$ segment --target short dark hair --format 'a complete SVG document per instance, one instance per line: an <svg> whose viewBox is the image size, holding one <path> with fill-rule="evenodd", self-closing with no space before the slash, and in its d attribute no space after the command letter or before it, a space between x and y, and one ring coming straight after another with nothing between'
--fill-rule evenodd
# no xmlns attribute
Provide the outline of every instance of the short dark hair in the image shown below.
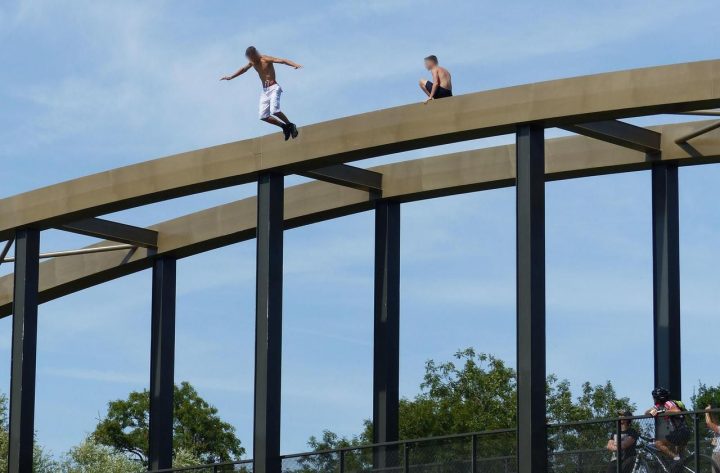
<svg viewBox="0 0 720 473"><path fill-rule="evenodd" d="M245 54L247 56L256 55L258 52L255 46L250 46L246 49Z"/></svg>
<svg viewBox="0 0 720 473"><path fill-rule="evenodd" d="M433 55L430 55L424 58L424 59L428 61L432 61L433 63L438 64L438 60L437 56Z"/></svg>

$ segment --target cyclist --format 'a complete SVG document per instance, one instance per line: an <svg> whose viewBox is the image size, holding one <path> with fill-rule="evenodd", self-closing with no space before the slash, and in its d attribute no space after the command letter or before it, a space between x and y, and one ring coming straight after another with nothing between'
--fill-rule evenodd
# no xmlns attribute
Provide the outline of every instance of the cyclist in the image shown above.
<svg viewBox="0 0 720 473"><path fill-rule="evenodd" d="M708 412L713 408L709 404L706 408L705 418L707 427L713 432L714 436L712 443L714 447L712 455L713 460L718 464L720 464L720 426L715 421L711 412Z"/></svg>
<svg viewBox="0 0 720 473"><path fill-rule="evenodd" d="M656 423L656 439L655 446L666 455L676 461L681 460L680 453L690 439L691 433L685 421L685 415L672 415L664 418L665 424ZM670 392L666 389L661 387L657 387L651 392L654 402L654 406L647 411L646 414L656 416L667 413L679 413L685 411L684 404L680 401L672 400Z"/></svg>
<svg viewBox="0 0 720 473"><path fill-rule="evenodd" d="M634 463L634 460L627 459L634 459L636 452L636 444L640 434L632 427L630 419L621 419L620 423L621 433L620 448L622 452L621 459L622 457L623 471L627 469L629 471ZM617 471L617 454L618 448L617 433L613 433L608 441L606 448L612 453L612 457L607 469L608 473L613 473ZM633 412L624 410L618 412L618 417L633 417Z"/></svg>

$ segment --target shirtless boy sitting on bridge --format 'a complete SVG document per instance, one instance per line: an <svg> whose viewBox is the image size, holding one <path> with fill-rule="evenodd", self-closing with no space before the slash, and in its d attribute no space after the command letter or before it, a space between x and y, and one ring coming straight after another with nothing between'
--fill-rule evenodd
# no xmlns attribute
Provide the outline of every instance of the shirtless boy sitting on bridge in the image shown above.
<svg viewBox="0 0 720 473"><path fill-rule="evenodd" d="M283 90L276 81L275 63L288 65L296 69L301 69L301 65L289 60L260 54L254 46L249 46L245 53L249 63L230 76L223 77L219 80L231 80L245 73L252 67L256 70L263 85L259 108L260 119L282 128L286 142L292 136L293 140L299 133L297 128L280 109L280 99Z"/></svg>
<svg viewBox="0 0 720 473"><path fill-rule="evenodd" d="M448 70L438 65L438 58L434 55L430 55L424 59L426 69L432 72L432 82L421 78L419 82L420 87L428 97L425 103L438 98L452 97L452 87L451 76Z"/></svg>

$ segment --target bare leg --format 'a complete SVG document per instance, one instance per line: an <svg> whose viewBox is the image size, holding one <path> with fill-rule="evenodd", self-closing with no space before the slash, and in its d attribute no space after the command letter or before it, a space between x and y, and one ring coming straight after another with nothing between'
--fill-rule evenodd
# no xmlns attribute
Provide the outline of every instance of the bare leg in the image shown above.
<svg viewBox="0 0 720 473"><path fill-rule="evenodd" d="M426 96L430 97L430 93L427 91L426 86L427 80L423 79L420 79L419 81L419 85L421 89L426 95Z"/></svg>
<svg viewBox="0 0 720 473"><path fill-rule="evenodd" d="M284 129L286 124L280 120L272 116L266 118L262 118L261 120L266 122L277 126Z"/></svg>
<svg viewBox="0 0 720 473"><path fill-rule="evenodd" d="M655 446L666 455L671 458L673 458L676 456L676 452L674 446L668 442L664 440L658 440L655 442Z"/></svg>
<svg viewBox="0 0 720 473"><path fill-rule="evenodd" d="M285 122L289 127L290 133L293 139L297 137L299 133L297 128L296 125L291 122L288 118L282 111L278 111L278 112L274 114L274 115Z"/></svg>
<svg viewBox="0 0 720 473"><path fill-rule="evenodd" d="M275 116L287 124L290 124L291 122L287 117L282 111L278 111L278 112L274 114Z"/></svg>

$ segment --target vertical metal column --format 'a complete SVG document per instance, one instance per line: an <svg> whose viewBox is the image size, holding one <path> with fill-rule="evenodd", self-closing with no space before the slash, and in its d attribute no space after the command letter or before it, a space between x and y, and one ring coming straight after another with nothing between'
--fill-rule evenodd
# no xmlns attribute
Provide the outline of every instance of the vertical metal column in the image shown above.
<svg viewBox="0 0 720 473"><path fill-rule="evenodd" d="M40 237L40 231L32 229L16 230L13 307L10 406L8 473L22 473L31 472L33 467L34 417L35 397L38 301Z"/></svg>
<svg viewBox="0 0 720 473"><path fill-rule="evenodd" d="M478 464L477 466L478 458L478 448L477 435L473 434L471 437L471 473L478 473Z"/></svg>
<svg viewBox="0 0 720 473"><path fill-rule="evenodd" d="M400 202L383 201L376 204L375 215L375 261L374 292L374 342L373 397L373 443L393 442L399 439L399 364L400 318L399 304L400 292ZM392 452L385 448L376 449L374 453L374 462L375 468L397 467L397 449L393 447Z"/></svg>
<svg viewBox="0 0 720 473"><path fill-rule="evenodd" d="M679 211L678 167L674 164L662 163L654 166L652 170L653 253L654 317L654 363L655 385L664 387L669 390L675 399L681 399L681 357L680 312Z"/></svg>
<svg viewBox="0 0 720 473"><path fill-rule="evenodd" d="M152 297L151 350L149 424L149 470L172 468L173 438L174 394L175 334L176 272L176 259L168 257L156 259L153 266Z"/></svg>
<svg viewBox="0 0 720 473"><path fill-rule="evenodd" d="M545 210L544 127L538 124L518 125L516 138L517 168L517 355L518 425L518 472L524 473L546 472L547 460L546 413L546 343L545 310Z"/></svg>
<svg viewBox="0 0 720 473"><path fill-rule="evenodd" d="M283 236L284 175L265 172L258 177L257 216L257 261L255 362L254 453L254 473L276 473L280 471L281 361L282 335Z"/></svg>

